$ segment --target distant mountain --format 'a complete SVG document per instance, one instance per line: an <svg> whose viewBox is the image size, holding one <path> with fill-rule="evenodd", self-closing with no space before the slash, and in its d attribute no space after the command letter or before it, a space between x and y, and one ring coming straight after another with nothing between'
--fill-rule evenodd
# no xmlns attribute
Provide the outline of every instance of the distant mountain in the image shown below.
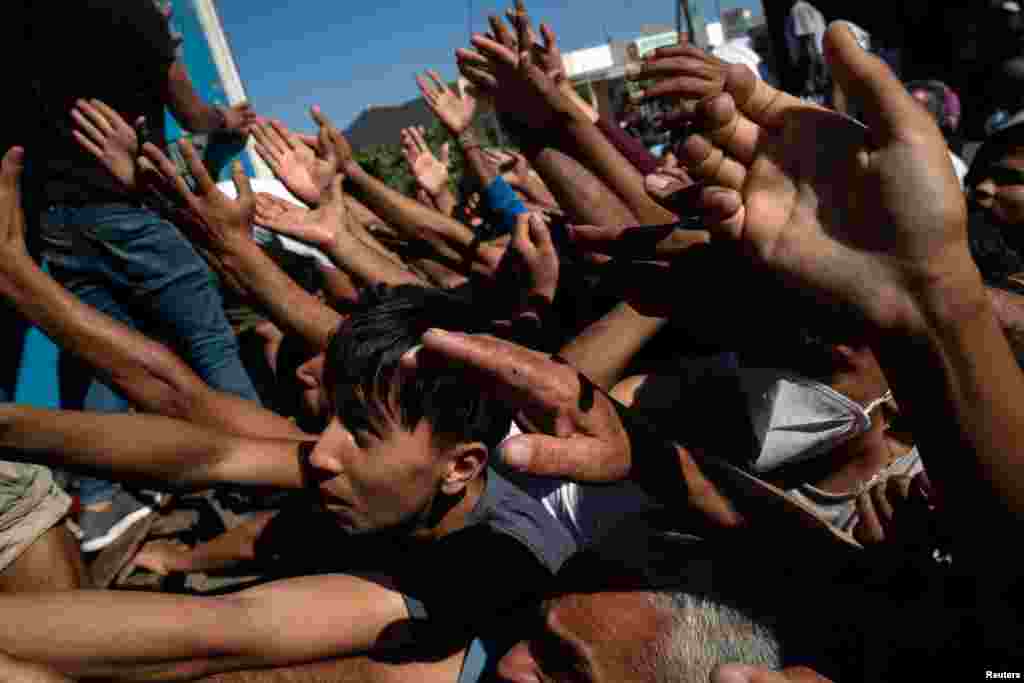
<svg viewBox="0 0 1024 683"><path fill-rule="evenodd" d="M414 125L428 127L434 122L434 117L421 97L402 104L391 106L370 106L358 115L346 132L354 149L383 144L399 144L400 129Z"/></svg>

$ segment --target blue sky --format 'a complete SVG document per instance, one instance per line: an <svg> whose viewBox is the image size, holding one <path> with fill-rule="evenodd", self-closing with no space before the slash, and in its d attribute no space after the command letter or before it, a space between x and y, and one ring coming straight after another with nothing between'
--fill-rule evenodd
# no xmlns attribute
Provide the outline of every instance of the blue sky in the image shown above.
<svg viewBox="0 0 1024 683"><path fill-rule="evenodd" d="M260 114L284 120L292 128L311 128L307 113L309 105L318 104L343 128L367 106L397 104L418 96L412 74L432 67L448 79L456 78L453 51L468 43L469 2L473 2L472 23L473 31L486 31L486 16L512 4L512 0L436 0L427 3L420 0L277 0L218 0L217 5L250 99ZM673 0L530 0L527 6L535 21L544 20L554 27L564 52L598 44L609 34L615 39L635 38L644 24L675 24ZM702 0L707 16L713 15L718 4L723 9L740 6L761 10L759 0Z"/></svg>

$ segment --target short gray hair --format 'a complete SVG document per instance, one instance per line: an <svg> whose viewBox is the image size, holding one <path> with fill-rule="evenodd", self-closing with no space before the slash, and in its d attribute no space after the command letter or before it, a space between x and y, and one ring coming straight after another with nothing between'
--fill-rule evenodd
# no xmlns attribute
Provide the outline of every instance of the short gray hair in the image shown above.
<svg viewBox="0 0 1024 683"><path fill-rule="evenodd" d="M775 633L767 626L734 607L708 596L668 589L650 593L651 604L670 619L670 627L650 645L647 668L652 672L657 683L676 683L707 682L718 664L739 663L775 669L781 668L781 649Z"/></svg>

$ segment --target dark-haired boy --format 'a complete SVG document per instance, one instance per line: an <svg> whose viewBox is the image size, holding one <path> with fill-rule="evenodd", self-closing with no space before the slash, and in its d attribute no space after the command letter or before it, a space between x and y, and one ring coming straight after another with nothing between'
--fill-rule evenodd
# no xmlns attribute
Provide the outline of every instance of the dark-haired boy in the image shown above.
<svg viewBox="0 0 1024 683"><path fill-rule="evenodd" d="M502 403L449 368L420 369L414 375L401 372L399 362L429 328L443 326L481 332L488 322L471 301L436 290L402 286L375 295L340 328L328 349L325 372L330 422L318 441L304 443L231 437L189 424L152 416L55 413L10 406L0 407L0 446L16 449L19 457L192 488L227 482L313 490L336 531L295 540L316 558L317 570L348 572L283 580L224 597L188 597L107 592L71 592L26 600L4 598L0 604L17 628L0 628L0 650L21 660L48 664L74 676L197 676L217 671L292 664L411 643L407 627L428 622L431 642L439 637L457 650L472 636L507 621L511 612L541 592L574 548L572 538L531 498L487 467L489 453L508 432L511 418ZM100 608L107 618L86 631L80 625ZM414 641L422 643L423 629L413 628Z"/></svg>

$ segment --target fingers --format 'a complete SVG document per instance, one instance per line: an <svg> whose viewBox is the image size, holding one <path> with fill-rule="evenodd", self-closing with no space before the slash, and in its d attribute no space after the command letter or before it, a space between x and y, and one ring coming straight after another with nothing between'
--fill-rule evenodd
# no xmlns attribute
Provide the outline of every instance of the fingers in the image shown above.
<svg viewBox="0 0 1024 683"><path fill-rule="evenodd" d="M575 438L569 439L537 434L515 436L498 445L496 455L501 462L514 470L536 476L562 478L580 482L600 483L620 480L626 476L626 472L610 474L605 464L614 458L610 455L613 450L613 446L594 438Z"/></svg>
<svg viewBox="0 0 1024 683"><path fill-rule="evenodd" d="M258 154L276 171L280 165L282 153L280 149L272 140L269 132L270 127L265 124L260 124L255 126L252 132L255 142L255 148Z"/></svg>
<svg viewBox="0 0 1024 683"><path fill-rule="evenodd" d="M421 75L417 74L415 78L419 89L424 98L432 105L436 106L438 99L438 95L427 81Z"/></svg>
<svg viewBox="0 0 1024 683"><path fill-rule="evenodd" d="M554 252L555 248L550 229L545 223L541 216L536 213L529 214L528 229L528 236L534 246L540 251Z"/></svg>
<svg viewBox="0 0 1024 683"><path fill-rule="evenodd" d="M177 194L180 200L189 202L194 198L191 190L186 182L178 172L174 163L157 147L151 143L144 143L142 150L143 157L153 165L161 180L165 184L169 184Z"/></svg>
<svg viewBox="0 0 1024 683"><path fill-rule="evenodd" d="M518 64L518 55L511 49L500 43L483 36L475 35L471 39L471 43L480 50L483 55L495 63L511 68L515 68Z"/></svg>
<svg viewBox="0 0 1024 683"><path fill-rule="evenodd" d="M445 142L442 146L440 150L440 162L447 167L450 165L451 155L451 147L449 142Z"/></svg>
<svg viewBox="0 0 1024 683"><path fill-rule="evenodd" d="M447 84L443 81L441 77L436 71L432 70L428 70L427 72L431 79L434 83L438 89L439 93L449 93L449 89Z"/></svg>
<svg viewBox="0 0 1024 683"><path fill-rule="evenodd" d="M426 153L430 153L430 149L421 130L417 127L413 127L409 129L411 139L418 153L422 154Z"/></svg>
<svg viewBox="0 0 1024 683"><path fill-rule="evenodd" d="M279 120L271 120L269 132L276 145L279 145L282 150L291 151L295 150L295 145L292 139L291 131Z"/></svg>
<svg viewBox="0 0 1024 683"><path fill-rule="evenodd" d="M8 149L4 156L0 165L0 182L2 182L3 189L18 191L24 166L25 151L23 147L15 146Z"/></svg>
<svg viewBox="0 0 1024 683"><path fill-rule="evenodd" d="M232 165L232 179L237 192L237 200L244 205L252 205L256 202L249 177L246 175L241 161L235 160Z"/></svg>
<svg viewBox="0 0 1024 683"><path fill-rule="evenodd" d="M746 168L735 160L730 158L719 148L712 144L710 140L702 135L691 135L678 149L680 162L691 176L704 182L708 185L719 186L738 190L743 187L746 177Z"/></svg>
<svg viewBox="0 0 1024 683"><path fill-rule="evenodd" d="M468 335L437 330L429 330L423 337L423 349L442 358L447 362L461 365L475 372L495 385L498 390L507 399L557 407L559 398L563 397L566 390L558 385L558 380L566 380L565 371L571 372L577 394L579 390L579 382L574 372L566 366L556 364L548 356L487 335ZM402 359L403 365L417 367L419 353Z"/></svg>
<svg viewBox="0 0 1024 683"><path fill-rule="evenodd" d="M531 21L522 0L516 0L516 5L515 14L519 48L520 53L519 58L521 63L530 64L532 61L533 50L531 49L535 42L533 29Z"/></svg>
<svg viewBox="0 0 1024 683"><path fill-rule="evenodd" d="M589 226L570 226L570 236L574 245L583 250L613 256L617 259L628 260L670 260L678 256L698 243L707 241L706 235L702 235L689 228L678 228L673 225L639 226L624 228Z"/></svg>
<svg viewBox="0 0 1024 683"><path fill-rule="evenodd" d="M850 93L864 105L864 118L869 130L872 141L880 147L890 141L899 140L906 141L908 136L925 131L934 131L937 135L937 128L930 116L912 97L883 61L861 48L853 34L846 25L834 21L825 35L824 49L834 77L844 92Z"/></svg>
<svg viewBox="0 0 1024 683"><path fill-rule="evenodd" d="M179 148L191 175L195 181L199 196L206 196L218 190L208 171L199 158L192 144L186 137L179 141Z"/></svg>
<svg viewBox="0 0 1024 683"><path fill-rule="evenodd" d="M549 53L557 47L557 36L548 24L542 22L540 25L540 29L543 40L543 49Z"/></svg>
<svg viewBox="0 0 1024 683"><path fill-rule="evenodd" d="M89 102L100 116L115 129L119 127L124 128L130 127L119 114L119 113L103 102L97 99L93 99ZM136 122L136 126L140 125L140 121L144 122L145 117L140 117Z"/></svg>
<svg viewBox="0 0 1024 683"><path fill-rule="evenodd" d="M83 114L81 109L77 107L71 111L71 116L77 127L83 131L87 135L89 139L100 145L104 144L107 138L107 134L105 133Z"/></svg>
<svg viewBox="0 0 1024 683"><path fill-rule="evenodd" d="M858 496L856 506L858 517L858 521L854 531L854 538L864 545L880 543L885 540L885 534L875 506L875 502L870 492L865 491Z"/></svg>
<svg viewBox="0 0 1024 683"><path fill-rule="evenodd" d="M509 49L516 52L518 48L518 38L501 19L501 18L495 15L489 15L488 21L491 28L491 32L497 42Z"/></svg>
<svg viewBox="0 0 1024 683"><path fill-rule="evenodd" d="M98 108L88 101L84 100L77 100L73 113L77 112L85 117L100 131L106 136L110 135L114 133L112 122L105 117ZM123 123L119 116L116 118Z"/></svg>

